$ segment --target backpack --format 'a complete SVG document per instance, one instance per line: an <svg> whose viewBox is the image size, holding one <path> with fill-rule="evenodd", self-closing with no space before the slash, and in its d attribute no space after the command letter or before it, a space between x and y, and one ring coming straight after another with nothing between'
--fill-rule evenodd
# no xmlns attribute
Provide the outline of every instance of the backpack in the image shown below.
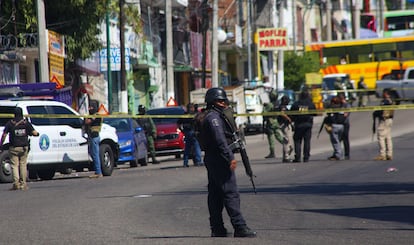
<svg viewBox="0 0 414 245"><path fill-rule="evenodd" d="M204 120L209 112L208 110L203 110L200 112L195 114L193 122L194 124L194 134L200 146L201 150L205 151L207 147L207 141L205 135L205 131L204 133L203 128Z"/></svg>

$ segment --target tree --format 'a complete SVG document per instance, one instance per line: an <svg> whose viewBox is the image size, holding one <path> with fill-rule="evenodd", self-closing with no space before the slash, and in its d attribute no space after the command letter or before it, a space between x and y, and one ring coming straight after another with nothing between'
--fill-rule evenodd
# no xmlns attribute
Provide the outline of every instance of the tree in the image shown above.
<svg viewBox="0 0 414 245"><path fill-rule="evenodd" d="M44 0L45 8L46 28L56 32L65 36L65 42L67 61L72 62L79 58L84 59L89 57L91 53L100 49L102 45L97 37L100 33L99 25L104 20L106 11L106 0L71 0L49 1ZM1 34L6 35L8 34L17 35L21 33L37 33L37 23L36 6L37 0L15 0L11 1L0 1L0 17ZM137 33L140 29L140 17L136 7L132 5L128 5L126 9L126 15L127 23L130 24ZM118 13L116 1L110 1L109 11L112 13Z"/></svg>
<svg viewBox="0 0 414 245"><path fill-rule="evenodd" d="M318 72L320 68L318 57L314 56L309 53L299 54L295 54L295 52L285 52L284 61L284 74L285 86L287 89L291 89L296 91L300 89L301 85L305 83L305 74L311 72Z"/></svg>

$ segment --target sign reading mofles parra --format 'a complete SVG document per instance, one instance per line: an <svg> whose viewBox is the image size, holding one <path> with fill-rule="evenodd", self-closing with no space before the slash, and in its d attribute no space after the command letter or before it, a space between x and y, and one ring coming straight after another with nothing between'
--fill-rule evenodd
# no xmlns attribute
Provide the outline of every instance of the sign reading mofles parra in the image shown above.
<svg viewBox="0 0 414 245"><path fill-rule="evenodd" d="M258 30L258 51L262 51L269 50L267 51L286 49L288 48L287 29L285 28L261 28L259 29Z"/></svg>

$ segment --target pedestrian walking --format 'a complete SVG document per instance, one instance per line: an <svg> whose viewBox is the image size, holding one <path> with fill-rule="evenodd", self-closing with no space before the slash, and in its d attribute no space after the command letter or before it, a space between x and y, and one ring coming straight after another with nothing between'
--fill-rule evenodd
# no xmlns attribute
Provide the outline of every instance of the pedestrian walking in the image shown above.
<svg viewBox="0 0 414 245"><path fill-rule="evenodd" d="M375 124L378 119L378 125L376 129L379 148L379 155L374 158L374 160L393 160L393 145L391 132L392 124L393 124L394 110L390 109L386 109L384 110L378 110L373 112L374 128L375 131ZM383 98L380 104L382 106L388 106L393 104L391 97L388 90L384 88L382 96Z"/></svg>
<svg viewBox="0 0 414 245"><path fill-rule="evenodd" d="M183 157L183 167L189 167L188 163L190 154L192 157L194 166L202 166L203 164L201 157L201 151L199 143L197 139L195 138L194 119L195 114L197 113L195 105L192 103L187 104L187 110L186 115L191 115L194 117L188 118L180 118L177 122L178 126L183 132L185 136L185 147Z"/></svg>
<svg viewBox="0 0 414 245"><path fill-rule="evenodd" d="M282 162L287 163L292 162L291 155L293 151L293 122L291 116L290 116L285 113L283 113L277 117L277 120L280 126L280 130L282 133L283 140L282 143L283 154L283 158ZM277 109L277 111L281 112L285 112L289 110L288 106L290 102L290 101L289 97L285 95L281 98L281 102Z"/></svg>
<svg viewBox="0 0 414 245"><path fill-rule="evenodd" d="M39 136L39 133L35 130L30 122L23 118L23 113L21 108L16 107L14 111L14 118L6 123L4 130L2 135L0 145L2 151L3 149L3 145L7 135L9 135L9 151L12 171L13 181L13 187L9 190L27 190L28 188L26 181L27 177L27 158L29 150L30 142L28 136Z"/></svg>
<svg viewBox="0 0 414 245"><path fill-rule="evenodd" d="M154 164L158 164L161 162L160 161L156 159L155 142L154 142L157 136L157 130L152 118L144 117L138 117L137 120L138 124L143 128L147 139L147 144L148 152L149 152L152 159L152 163ZM141 105L139 105L138 110L139 115L144 115L146 114L146 110L145 106Z"/></svg>
<svg viewBox="0 0 414 245"><path fill-rule="evenodd" d="M276 158L275 149L275 141L276 139L279 143L283 144L283 138L282 134L280 130L280 126L278 122L277 117L276 115L268 115L263 117L264 129L264 133L266 134L268 142L269 148L269 154L264 158ZM275 112L276 110L273 103L269 102L264 104L264 112L267 113Z"/></svg>
<svg viewBox="0 0 414 245"><path fill-rule="evenodd" d="M91 178L99 178L103 177L99 150L100 142L100 138L99 134L101 129L102 123L102 117L90 117L85 119L86 133L87 131L88 139L89 152L93 162L95 173L89 176ZM89 115L96 115L98 111L98 101L90 101L89 108Z"/></svg>
<svg viewBox="0 0 414 245"><path fill-rule="evenodd" d="M346 110L343 114L345 118L345 120L343 124L344 126L344 128L341 140L343 144L344 148L344 158L345 160L349 160L350 158L350 142L349 138L350 128L350 112L346 112ZM341 107L347 109L351 108L351 105L347 102L345 97L343 94L339 94L338 97L341 103Z"/></svg>
<svg viewBox="0 0 414 245"><path fill-rule="evenodd" d="M226 113L226 110L232 110L228 105L228 99L225 91L221 88L210 88L205 95L206 108L208 111L202 122L201 135L205 149L205 154L204 161L207 169L208 179L208 206L210 218L211 237L227 237L227 230L224 226L222 214L224 206L230 218L234 231L234 237L256 237L256 232L250 229L246 224L246 222L240 210L240 196L236 182L235 170L237 163L232 150L230 146L232 142L233 129L226 121L227 120L234 123L233 113Z"/></svg>
<svg viewBox="0 0 414 245"><path fill-rule="evenodd" d="M295 156L294 162L301 162L301 158L302 142L303 140L303 162L308 162L310 157L311 141L313 122L314 113L308 112L316 109L316 108L309 95L309 91L305 90L299 94L299 100L295 102L292 106L292 111L298 111L302 114L293 115L294 127L295 128L293 138L294 142L294 146Z"/></svg>

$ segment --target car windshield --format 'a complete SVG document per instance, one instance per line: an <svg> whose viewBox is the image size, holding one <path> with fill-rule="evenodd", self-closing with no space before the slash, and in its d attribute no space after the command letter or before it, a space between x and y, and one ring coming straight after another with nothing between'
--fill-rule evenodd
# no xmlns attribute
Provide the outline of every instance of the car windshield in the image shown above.
<svg viewBox="0 0 414 245"><path fill-rule="evenodd" d="M152 115L165 115L169 116L174 115L183 115L185 112L183 108L179 107L167 107L163 108L151 109L147 111L147 114ZM153 118L154 123L157 124L176 124L178 120L178 118L166 117L164 118Z"/></svg>
<svg viewBox="0 0 414 245"><path fill-rule="evenodd" d="M295 95L294 91L288 90L281 90L283 91L278 91L277 97L278 96L277 100L280 105L281 100L283 96L288 96L290 101L289 100L289 104L293 104L295 101Z"/></svg>
<svg viewBox="0 0 414 245"><path fill-rule="evenodd" d="M342 79L341 80L341 85L342 87L345 83L347 88L352 88L352 84L350 83L348 78L346 77L329 77L327 78L323 78L323 88L326 90L333 90L344 89L342 88L336 87L335 84L338 78Z"/></svg>
<svg viewBox="0 0 414 245"><path fill-rule="evenodd" d="M130 130L130 125L128 120L127 119L119 118L104 118L104 120L103 122L115 128L116 128L117 132L129 132Z"/></svg>

